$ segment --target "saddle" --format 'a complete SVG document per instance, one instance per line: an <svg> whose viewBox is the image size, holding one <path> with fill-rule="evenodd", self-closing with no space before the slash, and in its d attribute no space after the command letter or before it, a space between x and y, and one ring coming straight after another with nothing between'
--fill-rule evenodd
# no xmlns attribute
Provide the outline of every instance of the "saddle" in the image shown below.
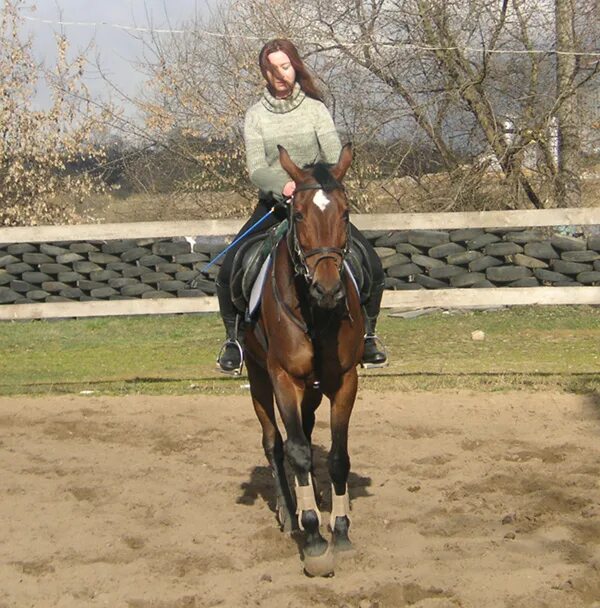
<svg viewBox="0 0 600 608"><path fill-rule="evenodd" d="M251 236L240 246L234 258L230 283L232 301L235 306L245 317L246 321L253 321L259 308L261 291L270 265L272 253L280 241L288 234L288 220L286 219L266 232ZM349 273L360 297L362 304L369 298L372 286L372 272L367 253L359 241L353 238L344 262L344 266Z"/></svg>

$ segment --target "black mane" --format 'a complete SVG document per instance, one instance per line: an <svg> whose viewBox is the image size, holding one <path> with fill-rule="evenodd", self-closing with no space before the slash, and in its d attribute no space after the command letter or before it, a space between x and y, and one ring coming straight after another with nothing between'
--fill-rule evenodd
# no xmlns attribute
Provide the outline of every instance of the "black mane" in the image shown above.
<svg viewBox="0 0 600 608"><path fill-rule="evenodd" d="M313 164L306 165L302 168L311 172L314 178L321 186L326 193L342 187L341 184L333 176L329 170L335 165L322 162L318 162Z"/></svg>

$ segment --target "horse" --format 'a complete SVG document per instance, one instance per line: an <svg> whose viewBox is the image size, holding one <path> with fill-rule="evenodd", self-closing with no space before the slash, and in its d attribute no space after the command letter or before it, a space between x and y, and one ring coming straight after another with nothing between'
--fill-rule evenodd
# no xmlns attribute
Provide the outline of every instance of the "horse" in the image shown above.
<svg viewBox="0 0 600 608"><path fill-rule="evenodd" d="M350 467L348 451L348 433L350 417L356 397L358 380L357 367L363 355L364 322L359 295L344 261L349 247L349 206L342 181L352 161L352 145L347 144L342 148L337 164L331 165L320 163L302 168L295 165L285 148L279 146L280 164L296 184L295 194L289 204L289 226L287 235L275 246L270 267L262 290L260 314L255 324L246 330L244 341L245 359L254 409L262 427L262 444L273 474L277 500L277 516L282 529L290 532L298 527L304 532L303 559L305 573L310 576L331 576L334 569L334 553L353 549L349 536L350 506L347 483ZM332 504L330 520L332 539L330 544L320 533L321 515L317 504L313 473L311 438L315 421L315 413L324 395L331 401L331 447L328 457L328 468L332 486ZM275 418L274 399L284 425L287 438L284 443ZM295 478L294 492L290 490L284 467L286 457Z"/></svg>

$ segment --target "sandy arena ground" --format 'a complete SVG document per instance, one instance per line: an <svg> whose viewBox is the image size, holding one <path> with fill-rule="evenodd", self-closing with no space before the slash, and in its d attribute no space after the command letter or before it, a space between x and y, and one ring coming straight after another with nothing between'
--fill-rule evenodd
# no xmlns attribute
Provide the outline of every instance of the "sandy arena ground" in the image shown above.
<svg viewBox="0 0 600 608"><path fill-rule="evenodd" d="M351 428L353 522L350 530L357 552L338 561L333 579L309 579L303 575L296 540L279 532L272 509L271 479L261 448L259 428L248 397L71 397L0 399L0 454L2 499L0 503L0 608L101 606L136 608L259 607L346 607L485 608L600 607L600 403L597 397L546 393L360 393L356 406ZM329 444L327 406L320 409L315 441L325 513L330 500L324 460Z"/></svg>

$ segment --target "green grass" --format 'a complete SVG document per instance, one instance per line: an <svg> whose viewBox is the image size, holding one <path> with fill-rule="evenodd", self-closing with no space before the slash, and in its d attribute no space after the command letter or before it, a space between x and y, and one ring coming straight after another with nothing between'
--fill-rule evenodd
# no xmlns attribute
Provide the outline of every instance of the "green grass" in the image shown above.
<svg viewBox="0 0 600 608"><path fill-rule="evenodd" d="M522 307L490 312L451 314L438 313L409 320L389 317L384 310L378 329L388 348L391 364L387 368L362 372L362 387L377 390L414 390L461 389L485 390L528 389L554 389L574 391L600 391L600 308L582 307ZM77 393L86 390L109 394L137 393L158 394L182 394L200 392L227 394L243 392L246 378L229 378L215 371L215 358L223 337L219 316L211 314L0 323L0 395L66 393ZM484 330L486 337L481 343L471 340L471 331Z"/></svg>

